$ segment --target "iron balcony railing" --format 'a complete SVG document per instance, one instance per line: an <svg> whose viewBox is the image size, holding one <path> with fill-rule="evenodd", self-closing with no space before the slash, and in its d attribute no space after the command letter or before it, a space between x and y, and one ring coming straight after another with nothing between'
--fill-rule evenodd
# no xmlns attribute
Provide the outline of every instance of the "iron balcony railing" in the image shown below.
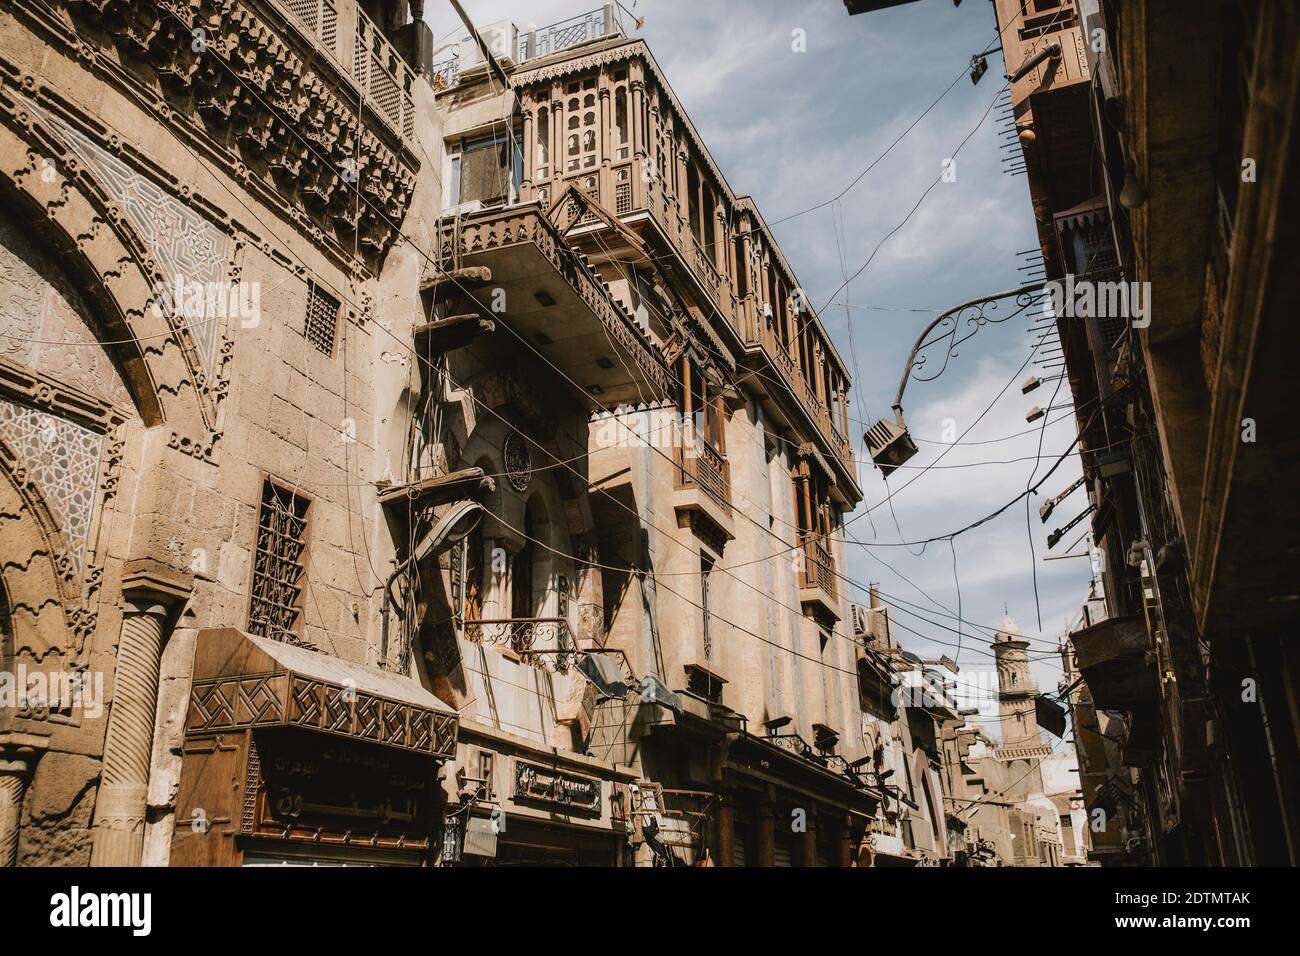
<svg viewBox="0 0 1300 956"><path fill-rule="evenodd" d="M464 621L463 633L466 640L484 645L508 647L516 653L526 657L541 651L559 652L545 656L554 658L556 670L566 671L575 662L578 647L567 618L558 617L540 617L536 618L514 618L468 619ZM537 659L544 659L539 653Z"/></svg>
<svg viewBox="0 0 1300 956"><path fill-rule="evenodd" d="M559 52L587 41L612 36L628 36L625 13L612 1L598 8L550 25L519 34L512 53L515 64L520 64ZM443 80L448 88L454 86L459 82L460 63L458 56L434 64L433 72Z"/></svg>

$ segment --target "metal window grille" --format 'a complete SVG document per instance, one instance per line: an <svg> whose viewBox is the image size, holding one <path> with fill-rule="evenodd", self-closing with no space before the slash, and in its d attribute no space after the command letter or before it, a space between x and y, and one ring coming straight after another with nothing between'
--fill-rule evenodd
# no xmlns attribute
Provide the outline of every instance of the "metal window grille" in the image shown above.
<svg viewBox="0 0 1300 956"><path fill-rule="evenodd" d="M309 286L304 331L305 336L319 351L328 356L333 355L340 302L315 283L310 281Z"/></svg>
<svg viewBox="0 0 1300 956"><path fill-rule="evenodd" d="M252 633L275 640L296 642L300 611L300 599L305 571L304 557L309 499L266 480L263 490L255 555L248 629Z"/></svg>
<svg viewBox="0 0 1300 956"><path fill-rule="evenodd" d="M712 644L710 598L710 578L714 563L708 558L701 554L701 587L703 619L703 627L702 631L704 656L706 660L712 659Z"/></svg>

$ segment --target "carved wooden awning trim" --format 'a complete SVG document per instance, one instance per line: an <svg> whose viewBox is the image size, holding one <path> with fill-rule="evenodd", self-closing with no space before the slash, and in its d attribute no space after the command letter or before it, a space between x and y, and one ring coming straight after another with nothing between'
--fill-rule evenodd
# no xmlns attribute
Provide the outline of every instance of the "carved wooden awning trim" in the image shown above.
<svg viewBox="0 0 1300 956"><path fill-rule="evenodd" d="M408 678L303 648L253 636L233 628L200 630L197 639L193 680L186 723L187 738L258 728L294 727L445 758L455 753L458 719L454 711Z"/></svg>

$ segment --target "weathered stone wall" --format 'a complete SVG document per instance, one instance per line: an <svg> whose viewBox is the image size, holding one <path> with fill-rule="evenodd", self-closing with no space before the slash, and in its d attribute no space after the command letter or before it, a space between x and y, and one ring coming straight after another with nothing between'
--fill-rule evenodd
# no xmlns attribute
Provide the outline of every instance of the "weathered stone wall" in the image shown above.
<svg viewBox="0 0 1300 956"><path fill-rule="evenodd" d="M311 498L300 638L318 649L357 662L377 663L380 584L392 566L393 546L376 504L374 483L397 454L387 426L400 415L423 258L441 202L439 169L413 181L419 155L442 148L431 89L417 79L412 145L344 106L349 84L326 62L305 70L290 48L249 48L262 73L240 78L180 70L191 35L171 35L165 16L154 32L106 26L92 8L24 0L0 8L0 183L8 216L0 226L0 291L7 300L0 339L0 430L6 670L83 671L103 687L97 711L70 716L0 708L0 766L23 766L16 863L90 863L95 826L128 832L146 863L165 864L174 816L187 822L190 809L174 805L194 632L203 627L246 626L262 485L267 475ZM158 600L160 587L177 591L143 610L162 643L157 711L117 731L143 751L144 768L126 768L111 820L96 810L105 742L123 678L117 655L133 593ZM188 315L170 306L176 282L256 289L260 308ZM288 32L277 6L251 3L212 42L306 42ZM303 334L310 282L340 301L332 350L319 348ZM359 227L352 233L336 199L350 195L347 158L359 156ZM341 168L288 176L281 164L337 160ZM256 123L272 128L300 108L302 124L257 142ZM399 221L415 247L385 228ZM147 808L131 794L148 785Z"/></svg>

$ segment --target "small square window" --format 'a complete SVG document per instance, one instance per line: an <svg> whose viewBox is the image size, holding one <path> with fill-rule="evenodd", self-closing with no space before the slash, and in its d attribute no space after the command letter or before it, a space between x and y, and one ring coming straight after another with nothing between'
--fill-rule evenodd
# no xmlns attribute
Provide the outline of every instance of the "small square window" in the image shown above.
<svg viewBox="0 0 1300 956"><path fill-rule="evenodd" d="M333 355L340 302L314 282L309 282L304 331L306 338L323 354L329 356Z"/></svg>

